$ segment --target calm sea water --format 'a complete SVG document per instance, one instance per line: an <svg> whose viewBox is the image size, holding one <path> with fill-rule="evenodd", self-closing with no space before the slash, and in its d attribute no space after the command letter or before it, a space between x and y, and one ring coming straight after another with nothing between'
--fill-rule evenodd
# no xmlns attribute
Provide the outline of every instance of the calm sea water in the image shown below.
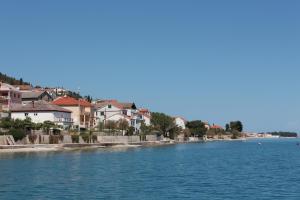
<svg viewBox="0 0 300 200"><path fill-rule="evenodd" d="M275 140L256 140L244 142L218 142L194 144L185 144L165 147L107 150L82 151L42 153L0 154L0 200L27 199L128 199L156 199L196 199L220 200L227 199L233 200L250 199L256 200L261 199L267 200L271 199L300 200L300 147L296 145L300 140L296 139L277 139Z"/></svg>

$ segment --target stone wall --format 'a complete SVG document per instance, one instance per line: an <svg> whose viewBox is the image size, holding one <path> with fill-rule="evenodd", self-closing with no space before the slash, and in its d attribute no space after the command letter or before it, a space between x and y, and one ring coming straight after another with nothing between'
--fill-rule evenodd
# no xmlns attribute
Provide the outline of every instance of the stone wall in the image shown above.
<svg viewBox="0 0 300 200"><path fill-rule="evenodd" d="M159 141L160 138L155 135L146 135L146 141Z"/></svg>
<svg viewBox="0 0 300 200"><path fill-rule="evenodd" d="M15 143L14 139L12 135L1 135L0 138L0 145L14 145Z"/></svg>
<svg viewBox="0 0 300 200"><path fill-rule="evenodd" d="M138 136L97 136L97 141L100 143L121 143L125 144L132 143L140 143L141 141L140 142L140 137Z"/></svg>

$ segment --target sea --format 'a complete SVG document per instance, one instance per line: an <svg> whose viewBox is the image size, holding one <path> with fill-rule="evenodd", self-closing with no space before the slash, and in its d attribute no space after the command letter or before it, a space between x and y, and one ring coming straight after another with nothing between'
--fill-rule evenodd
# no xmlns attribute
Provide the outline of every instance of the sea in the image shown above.
<svg viewBox="0 0 300 200"><path fill-rule="evenodd" d="M210 200L300 200L300 139L255 139L245 141L222 141L202 143L182 144L154 147L122 148L111 148L87 150L78 150L55 152L7 153L0 153L0 200L31 199L29 200L76 199L92 200L94 199L155 200L173 199Z"/></svg>

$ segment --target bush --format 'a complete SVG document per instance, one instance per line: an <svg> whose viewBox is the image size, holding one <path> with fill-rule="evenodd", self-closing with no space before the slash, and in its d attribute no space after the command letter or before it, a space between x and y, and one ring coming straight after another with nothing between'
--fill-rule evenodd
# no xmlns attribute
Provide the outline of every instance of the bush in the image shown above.
<svg viewBox="0 0 300 200"><path fill-rule="evenodd" d="M71 137L72 139L72 143L79 143L79 135L73 135Z"/></svg>
<svg viewBox="0 0 300 200"><path fill-rule="evenodd" d="M52 144L59 144L60 141L63 141L63 135L50 135L49 138L49 143Z"/></svg>
<svg viewBox="0 0 300 200"><path fill-rule="evenodd" d="M28 137L28 138L30 142L30 143L34 144L37 138L37 135L30 134Z"/></svg>
<svg viewBox="0 0 300 200"><path fill-rule="evenodd" d="M24 130L20 129L12 129L6 134L11 135L13 136L15 141L17 141L21 140L26 137L26 134Z"/></svg>
<svg viewBox="0 0 300 200"><path fill-rule="evenodd" d="M96 143L98 139L97 136L98 135L92 135L92 139L93 143Z"/></svg>
<svg viewBox="0 0 300 200"><path fill-rule="evenodd" d="M126 135L128 136L132 136L134 134L135 128L133 127L129 127L129 129L127 131Z"/></svg>
<svg viewBox="0 0 300 200"><path fill-rule="evenodd" d="M90 135L87 133L83 134L81 136L83 140L85 143L89 143L90 141L89 142L90 138Z"/></svg>

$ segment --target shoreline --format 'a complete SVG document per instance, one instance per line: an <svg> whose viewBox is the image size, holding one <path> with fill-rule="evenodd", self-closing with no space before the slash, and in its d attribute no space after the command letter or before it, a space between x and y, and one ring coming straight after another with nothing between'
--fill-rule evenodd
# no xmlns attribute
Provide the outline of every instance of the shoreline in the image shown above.
<svg viewBox="0 0 300 200"><path fill-rule="evenodd" d="M124 148L130 148L151 147L166 146L180 144L192 144L196 143L219 142L232 142L236 141L238 142L257 139L297 139L296 137L290 138L281 137L279 138L265 138L251 137L246 138L232 139L213 139L194 141L186 141L180 142L172 141L152 141L137 143L105 143L83 144L74 143L64 144L40 144L18 145L0 145L0 153L16 153L39 152L50 152L69 151L91 149Z"/></svg>

